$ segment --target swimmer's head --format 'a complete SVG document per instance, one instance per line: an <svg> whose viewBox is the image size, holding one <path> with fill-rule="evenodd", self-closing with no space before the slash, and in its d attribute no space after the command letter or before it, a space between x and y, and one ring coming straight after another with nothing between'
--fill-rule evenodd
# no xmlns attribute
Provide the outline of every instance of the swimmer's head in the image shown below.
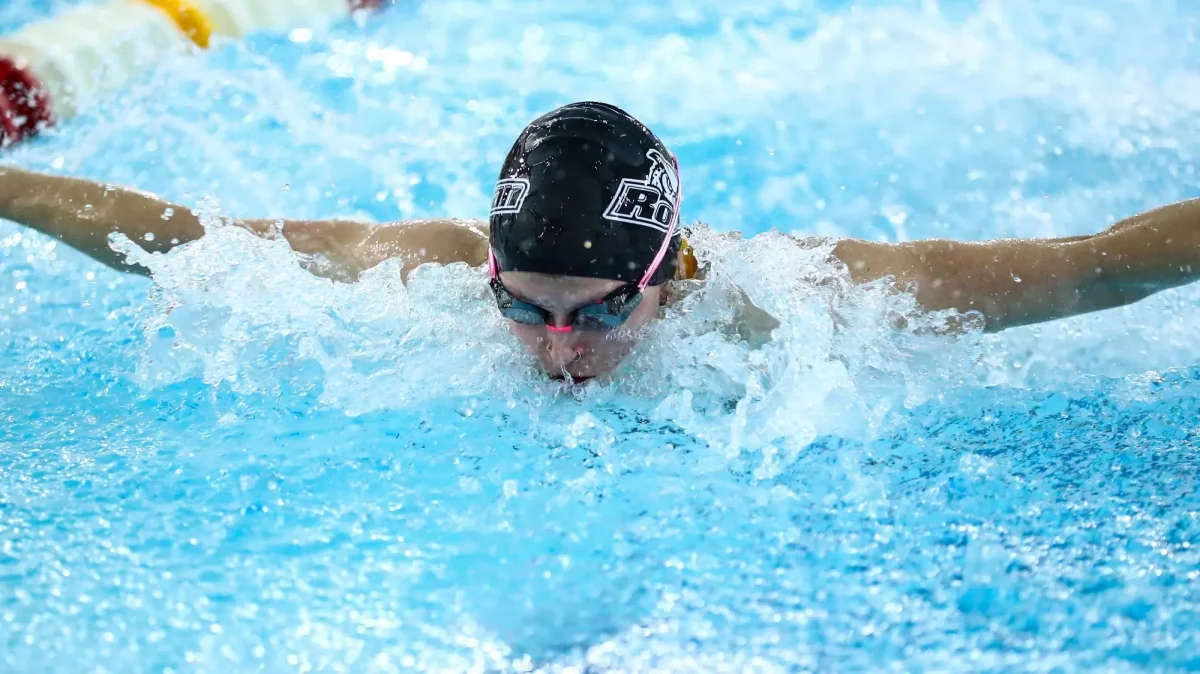
<svg viewBox="0 0 1200 674"><path fill-rule="evenodd" d="M675 275L681 238L678 220L681 195L678 167L674 157L654 134L627 113L604 103L585 102L567 105L534 120L521 134L504 162L495 191L490 216L490 270L496 299L515 334L534 351L543 367L552 375L586 378L609 372L621 362L656 315L667 284Z"/></svg>

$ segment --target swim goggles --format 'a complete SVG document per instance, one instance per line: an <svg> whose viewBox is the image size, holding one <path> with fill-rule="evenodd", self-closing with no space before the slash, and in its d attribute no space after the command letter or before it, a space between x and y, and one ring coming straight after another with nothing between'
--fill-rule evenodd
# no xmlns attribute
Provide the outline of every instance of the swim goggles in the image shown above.
<svg viewBox="0 0 1200 674"><path fill-rule="evenodd" d="M594 304L579 308L570 315L568 324L562 327L554 325L551 312L539 306L518 299L505 287L497 276L490 279L490 285L501 313L507 319L526 325L545 325L548 331L559 333L568 333L574 329L607 331L617 329L626 322L642 301L642 289L638 284L628 283L615 289Z"/></svg>

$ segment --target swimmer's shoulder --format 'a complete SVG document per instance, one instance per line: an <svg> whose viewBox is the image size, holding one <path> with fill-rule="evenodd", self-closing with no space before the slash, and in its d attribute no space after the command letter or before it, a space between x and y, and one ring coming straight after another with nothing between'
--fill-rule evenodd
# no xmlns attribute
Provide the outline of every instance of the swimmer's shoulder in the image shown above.
<svg viewBox="0 0 1200 674"><path fill-rule="evenodd" d="M744 242L781 237L787 240L789 244L804 249L821 249L829 251L830 262L839 262L837 250L845 240L825 236L785 234L775 229L746 238L740 231L716 232L706 223L697 223L684 229L682 243L679 255L677 280L695 280L702 281L711 270L711 260L719 256L721 250L735 247Z"/></svg>
<svg viewBox="0 0 1200 674"><path fill-rule="evenodd" d="M305 266L319 275L341 280L354 280L363 272L388 260L401 259L405 274L419 266L430 262L444 264L463 262L476 267L487 263L487 222L477 220L444 218L400 221L381 224L350 220L275 221L257 220L238 223L261 236L272 238L282 235L296 252L312 257Z"/></svg>
<svg viewBox="0 0 1200 674"><path fill-rule="evenodd" d="M746 238L740 231L716 232L706 225L699 224L685 230L680 253L678 282L670 295L671 302L678 301L701 287L713 271L711 259L719 258L723 249L736 247L752 240L771 246L773 237L805 250L823 251L830 263L837 265L842 262L837 253L841 239L822 236L784 234L776 229ZM769 341L774 330L781 325L777 318L756 305L740 287L733 285L730 289L732 306L734 313L732 320L724 328L731 335L746 342L753 348L758 348ZM862 253L852 244L845 254L851 258L851 252Z"/></svg>
<svg viewBox="0 0 1200 674"><path fill-rule="evenodd" d="M487 222L482 220L445 218L401 221L380 225L369 226L358 246L358 254L365 269L387 260L399 258L405 261L404 267L410 270L422 264L433 262L443 264L464 262L471 266L486 265L488 244Z"/></svg>

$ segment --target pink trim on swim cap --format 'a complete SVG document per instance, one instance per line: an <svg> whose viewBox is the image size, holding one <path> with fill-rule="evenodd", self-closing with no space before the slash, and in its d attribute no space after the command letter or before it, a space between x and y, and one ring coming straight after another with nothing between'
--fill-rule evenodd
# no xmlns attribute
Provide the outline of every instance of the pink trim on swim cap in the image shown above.
<svg viewBox="0 0 1200 674"><path fill-rule="evenodd" d="M677 157L671 152L672 160L675 166L677 187L674 211L671 222L661 245L653 261L638 284L639 291L644 291L651 281L655 273L662 263L669 248L672 237L676 228L682 203L682 177L679 170Z"/></svg>

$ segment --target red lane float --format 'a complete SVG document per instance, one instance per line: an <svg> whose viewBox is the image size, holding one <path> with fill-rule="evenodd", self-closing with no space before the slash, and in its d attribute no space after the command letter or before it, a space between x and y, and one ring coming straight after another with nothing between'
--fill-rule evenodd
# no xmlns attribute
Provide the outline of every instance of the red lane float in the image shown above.
<svg viewBox="0 0 1200 674"><path fill-rule="evenodd" d="M0 135L0 147L4 147L33 136L54 123L48 94L40 82L28 69L11 57L0 55Z"/></svg>

